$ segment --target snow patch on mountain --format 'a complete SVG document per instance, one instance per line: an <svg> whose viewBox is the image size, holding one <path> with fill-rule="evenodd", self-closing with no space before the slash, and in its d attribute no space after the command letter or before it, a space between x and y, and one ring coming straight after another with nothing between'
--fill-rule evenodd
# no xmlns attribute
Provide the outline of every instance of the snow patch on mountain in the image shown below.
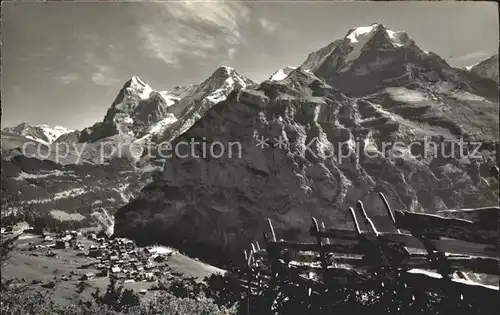
<svg viewBox="0 0 500 315"><path fill-rule="evenodd" d="M18 181L28 179L34 179L59 176L77 177L77 176L73 174L69 174L68 172L63 172L59 170L53 170L55 171L50 171L46 173L38 174L32 174L21 171L19 175L13 178L13 179Z"/></svg>
<svg viewBox="0 0 500 315"><path fill-rule="evenodd" d="M124 87L124 94L123 99L114 106L117 110L123 113L130 113L136 108L138 104L137 100L147 100L153 89L141 79L139 77L133 76L127 83Z"/></svg>
<svg viewBox="0 0 500 315"><path fill-rule="evenodd" d="M55 193L52 197L48 198L33 199L21 201L20 205L21 204L45 204L53 202L58 200L72 198L88 193L90 191L86 190L83 186L78 188L74 188L59 192Z"/></svg>
<svg viewBox="0 0 500 315"><path fill-rule="evenodd" d="M386 31L389 37L395 46L399 47L404 45L404 40L403 42L402 38L406 33L402 31L394 31L387 29L386 30Z"/></svg>
<svg viewBox="0 0 500 315"><path fill-rule="evenodd" d="M139 139L138 140L140 141L148 139L151 139L153 136L163 134L164 131L171 125L177 121L177 119L172 113L168 113L166 117L148 127L148 128L145 135Z"/></svg>
<svg viewBox="0 0 500 315"><path fill-rule="evenodd" d="M48 139L50 144L56 140L56 139L63 135L75 131L61 126L56 126L52 127L47 125L40 125L36 127L38 127L42 129L45 135Z"/></svg>
<svg viewBox="0 0 500 315"><path fill-rule="evenodd" d="M28 135L25 136L25 137L36 142L38 142L42 144L48 145L51 144L47 141L43 140L39 138Z"/></svg>
<svg viewBox="0 0 500 315"><path fill-rule="evenodd" d="M181 97L175 95L168 91L160 91L159 93L165 101L168 107L169 107L175 104Z"/></svg>
<svg viewBox="0 0 500 315"><path fill-rule="evenodd" d="M352 51L344 58L346 63L354 60L358 58L361 54L363 48L366 43L371 39L374 34L376 30L376 25L365 27L359 27L350 32L346 37L350 42L350 46L352 47Z"/></svg>
<svg viewBox="0 0 500 315"><path fill-rule="evenodd" d="M344 62L349 63L357 59L362 53L365 46L372 38L381 27L384 30L394 47L399 47L403 46L408 43L408 38L405 32L399 31L394 31L386 28L380 24L376 23L369 26L361 26L356 28L352 30L347 34L345 38L349 40L349 44L352 49L345 57ZM350 68L349 65L340 72L344 72Z"/></svg>
<svg viewBox="0 0 500 315"><path fill-rule="evenodd" d="M268 79L271 81L279 81L285 79L291 72L297 68L298 67L292 67L288 66L286 67L278 70Z"/></svg>
<svg viewBox="0 0 500 315"><path fill-rule="evenodd" d="M121 184L117 187L119 188L114 189L115 191L119 193L120 196L124 202L128 202L133 196L133 194L131 193L126 193L126 191L129 187L131 185L127 184Z"/></svg>
<svg viewBox="0 0 500 315"><path fill-rule="evenodd" d="M79 187L81 188L75 188L60 192L59 192L55 194L54 193L53 200L57 200L59 199L73 197L83 194L87 192L83 187Z"/></svg>
<svg viewBox="0 0 500 315"><path fill-rule="evenodd" d="M197 88L195 94L187 98L191 100L197 99L205 102L217 103L225 100L231 91L238 88L243 89L253 83L250 80L243 77L236 72L233 68L226 66L221 66L206 80Z"/></svg>
<svg viewBox="0 0 500 315"><path fill-rule="evenodd" d="M198 85L190 85L184 86L176 85L172 90L168 91L168 93L174 96L179 99L180 99L184 98L193 94L194 92L198 87Z"/></svg>
<svg viewBox="0 0 500 315"><path fill-rule="evenodd" d="M150 94L153 90L150 86L137 76L133 76L130 83L129 87L127 89L132 93L139 96L141 98L140 99L144 100L148 98Z"/></svg>
<svg viewBox="0 0 500 315"><path fill-rule="evenodd" d="M211 101L209 102L217 103L226 99L228 93L227 92L231 90L235 85L236 84L235 79L236 79L241 86L245 87L246 85L240 78L236 77L234 78L230 77L225 80L220 88L214 91L207 96L206 95L206 100Z"/></svg>

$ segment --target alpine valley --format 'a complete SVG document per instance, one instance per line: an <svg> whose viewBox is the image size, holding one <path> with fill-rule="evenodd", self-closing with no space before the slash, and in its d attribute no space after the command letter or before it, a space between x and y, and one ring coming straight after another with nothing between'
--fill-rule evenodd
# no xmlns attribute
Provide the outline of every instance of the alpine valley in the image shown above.
<svg viewBox="0 0 500 315"><path fill-rule="evenodd" d="M71 130L61 127L35 126L25 123L2 130L2 217L31 214L73 217L77 213L84 224L102 223L110 235L127 237L143 244L160 243L178 248L213 263L228 263L242 255L240 250L267 230L266 219L271 218L278 233L290 240L308 238L308 231L303 230L313 215L329 226L351 227L348 207L361 199L379 227L389 226L377 193L382 191L394 209L433 213L438 210L490 206L498 203L498 183L488 171L498 160L499 123L498 55L466 69L454 68L438 55L422 49L404 32L395 32L378 23L349 30L345 36L311 53L300 66L269 70L270 78L260 83L253 82L235 69L222 65L202 83L188 86L178 86L167 91L156 91L141 78L132 77L125 84L101 121L82 130ZM157 144L169 141L172 145L193 139L214 143L238 142L241 146L241 158L223 155L219 158L188 155L161 158ZM425 141L439 144L440 149L431 154L415 144ZM114 222L104 224L106 214L114 215ZM266 145L259 146L259 139L269 139Z"/></svg>

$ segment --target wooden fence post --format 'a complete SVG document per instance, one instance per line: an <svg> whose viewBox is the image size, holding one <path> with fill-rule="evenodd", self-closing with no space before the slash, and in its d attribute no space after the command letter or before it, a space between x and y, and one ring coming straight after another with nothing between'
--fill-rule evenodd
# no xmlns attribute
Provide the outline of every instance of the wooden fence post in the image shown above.
<svg viewBox="0 0 500 315"><path fill-rule="evenodd" d="M451 280L451 275L453 271L451 264L447 259L445 253L438 250L431 240L427 237L426 233L422 232L420 227L415 225L408 228L411 234L421 242L427 252L427 259L431 267L437 269L438 273L446 280Z"/></svg>
<svg viewBox="0 0 500 315"><path fill-rule="evenodd" d="M376 260L372 261L377 264L373 266L376 270L380 271L388 277L390 282L388 288L385 288L385 284L383 280L381 283L382 287L388 290L393 290L398 282L398 273L393 263L392 258L388 252L387 254L387 249L383 246L379 239L380 235L372 220L369 218L362 202L358 200L357 207L360 214L361 214L368 229L370 229L372 233L368 233L364 239L365 245L366 254L376 256Z"/></svg>
<svg viewBox="0 0 500 315"><path fill-rule="evenodd" d="M324 231L326 229L325 224L324 222L321 222L321 226ZM327 237L326 239L326 243L329 244L330 244L330 238Z"/></svg>
<svg viewBox="0 0 500 315"><path fill-rule="evenodd" d="M370 218L369 218L365 209L362 202L360 201L357 202L357 207L364 220L364 222L366 226L370 231L374 233L375 236L378 236L379 234L374 224Z"/></svg>
<svg viewBox="0 0 500 315"><path fill-rule="evenodd" d="M497 266L498 258L491 258L491 240L489 225L479 232L474 233L472 221L442 218L434 215L413 213L401 210L393 211L383 193L378 193L395 228L386 233L378 230L361 201L357 201L357 208L348 207L356 231L331 228L326 228L323 222L318 222L313 216L310 235L316 237L316 242L296 242L277 239L271 220L267 220L272 235L264 234L265 252L261 251L259 243L254 240L244 253L248 275L247 300L247 314L252 313L251 304L252 295L257 294L255 286L251 286L252 281L266 280L264 286L257 286L261 289L286 290L289 285L304 287L311 301L316 301L316 297L310 298L310 291L319 294L326 293L322 290L335 288L328 282L340 280L350 286L349 280L354 278L352 289L359 290L365 283L367 288L383 292L381 300L391 304L395 291L400 297L407 294L408 302L420 300L419 292L444 292L450 295L450 303L461 304L461 295L481 301L485 305L497 305L499 301L491 297L499 290L478 284L470 284L466 275L459 271L456 273L462 280L449 278L450 273L454 270L489 271L485 273L499 274ZM304 264L284 265L281 259L287 261L287 251L298 251L300 261L304 260ZM334 262L338 259L343 264L351 265L349 271L339 266L329 266L329 252L333 254ZM426 249L431 266L425 261L426 256L415 253L409 254L408 248ZM323 280L309 279L305 276L306 272L323 273ZM314 262L320 254L321 268L310 261L309 251L315 252ZM357 215L362 216L366 226L366 231L361 230ZM475 217L480 215L483 222L485 210L480 213L466 214ZM267 271L270 266L271 279L267 278ZM470 241L471 245L461 244L460 241ZM439 274L431 271L424 269L438 269ZM240 273L242 278L246 278L245 273ZM346 257L336 257L340 253ZM444 253L452 253L448 258ZM372 274L366 276L366 271Z"/></svg>
<svg viewBox="0 0 500 315"><path fill-rule="evenodd" d="M355 210L351 207L349 207L350 212L351 216L351 217L353 221L354 226L359 236L361 234L361 230L357 219L356 216Z"/></svg>
<svg viewBox="0 0 500 315"><path fill-rule="evenodd" d="M245 269L247 274L247 315L250 315L250 305L251 285L251 281L252 279L251 274L251 270L249 266L249 262L251 258L251 254L249 255L248 255L246 250L244 250L245 265Z"/></svg>
<svg viewBox="0 0 500 315"><path fill-rule="evenodd" d="M250 266L253 266L255 263L255 257L256 249L253 243L251 243L251 255Z"/></svg>
<svg viewBox="0 0 500 315"><path fill-rule="evenodd" d="M324 277L326 277L326 273L328 266L328 264L323 247L321 235L320 237L319 232L319 228L317 220L313 217L312 218L312 227L316 233L316 239L319 249L319 251L322 263L322 266L324 270Z"/></svg>
<svg viewBox="0 0 500 315"><path fill-rule="evenodd" d="M262 249L260 247L260 245L258 241L255 241L255 243L257 250L258 250Z"/></svg>
<svg viewBox="0 0 500 315"><path fill-rule="evenodd" d="M276 238L275 232L272 224L270 219L269 218L267 219L269 227L271 232L272 238L272 239L275 243L277 239Z"/></svg>
<svg viewBox="0 0 500 315"><path fill-rule="evenodd" d="M394 214L392 210L383 193L381 193L380 191L379 196L384 204L384 205L389 216L398 234L401 234L401 232L397 226L396 220L395 219Z"/></svg>

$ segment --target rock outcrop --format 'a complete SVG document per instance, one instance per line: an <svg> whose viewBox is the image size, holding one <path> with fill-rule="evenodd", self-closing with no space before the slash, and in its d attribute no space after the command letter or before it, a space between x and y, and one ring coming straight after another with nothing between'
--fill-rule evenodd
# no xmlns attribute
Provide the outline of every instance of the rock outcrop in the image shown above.
<svg viewBox="0 0 500 315"><path fill-rule="evenodd" d="M389 87L361 97L349 98L309 71L299 68L280 81L265 81L259 87L243 90L214 106L188 130L173 141L173 147L180 143L197 143L192 146L182 145L176 154L167 159L162 176L143 189L141 195L116 213L115 233L148 243L161 242L192 251L206 259L235 259L240 256L240 249L253 239L259 239L267 229L265 218L271 218L279 234L288 239L306 238L311 215L331 226L351 227L347 208L358 200L362 200L380 228L389 228L389 220L376 194L383 191L394 208L415 211L433 211L442 209L491 205L496 203L498 183L486 170L496 159L495 141L498 137L498 104L476 95L443 87L432 94L420 87ZM481 139L484 143L480 154L472 156L474 149L470 143L459 150L460 137L466 142ZM425 141L436 143L441 149L437 152L425 147ZM475 122L481 116L482 126Z"/></svg>

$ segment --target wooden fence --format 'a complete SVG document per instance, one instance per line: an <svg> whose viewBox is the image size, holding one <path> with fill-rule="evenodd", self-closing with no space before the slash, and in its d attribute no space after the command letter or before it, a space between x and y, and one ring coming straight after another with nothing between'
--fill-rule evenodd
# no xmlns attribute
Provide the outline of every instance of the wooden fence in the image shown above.
<svg viewBox="0 0 500 315"><path fill-rule="evenodd" d="M467 298L492 308L500 307L498 286L484 285L469 279L467 273L500 276L499 263L499 207L439 211L437 215L399 211L392 211L384 195L379 193L396 232L380 232L368 215L362 202L358 201L355 209L349 208L355 230L328 228L313 217L309 233L316 242L304 243L277 239L271 220L268 219L270 233L264 233L264 247L257 242L252 243L250 250L245 251L246 276L242 281L246 286L248 299L279 279L291 281L301 286L311 294L324 294L333 284L361 290L371 286L377 286L382 290L394 290L404 288L426 292L440 292L446 294L457 295L459 299ZM360 222L364 222L365 232L360 227Z"/></svg>

